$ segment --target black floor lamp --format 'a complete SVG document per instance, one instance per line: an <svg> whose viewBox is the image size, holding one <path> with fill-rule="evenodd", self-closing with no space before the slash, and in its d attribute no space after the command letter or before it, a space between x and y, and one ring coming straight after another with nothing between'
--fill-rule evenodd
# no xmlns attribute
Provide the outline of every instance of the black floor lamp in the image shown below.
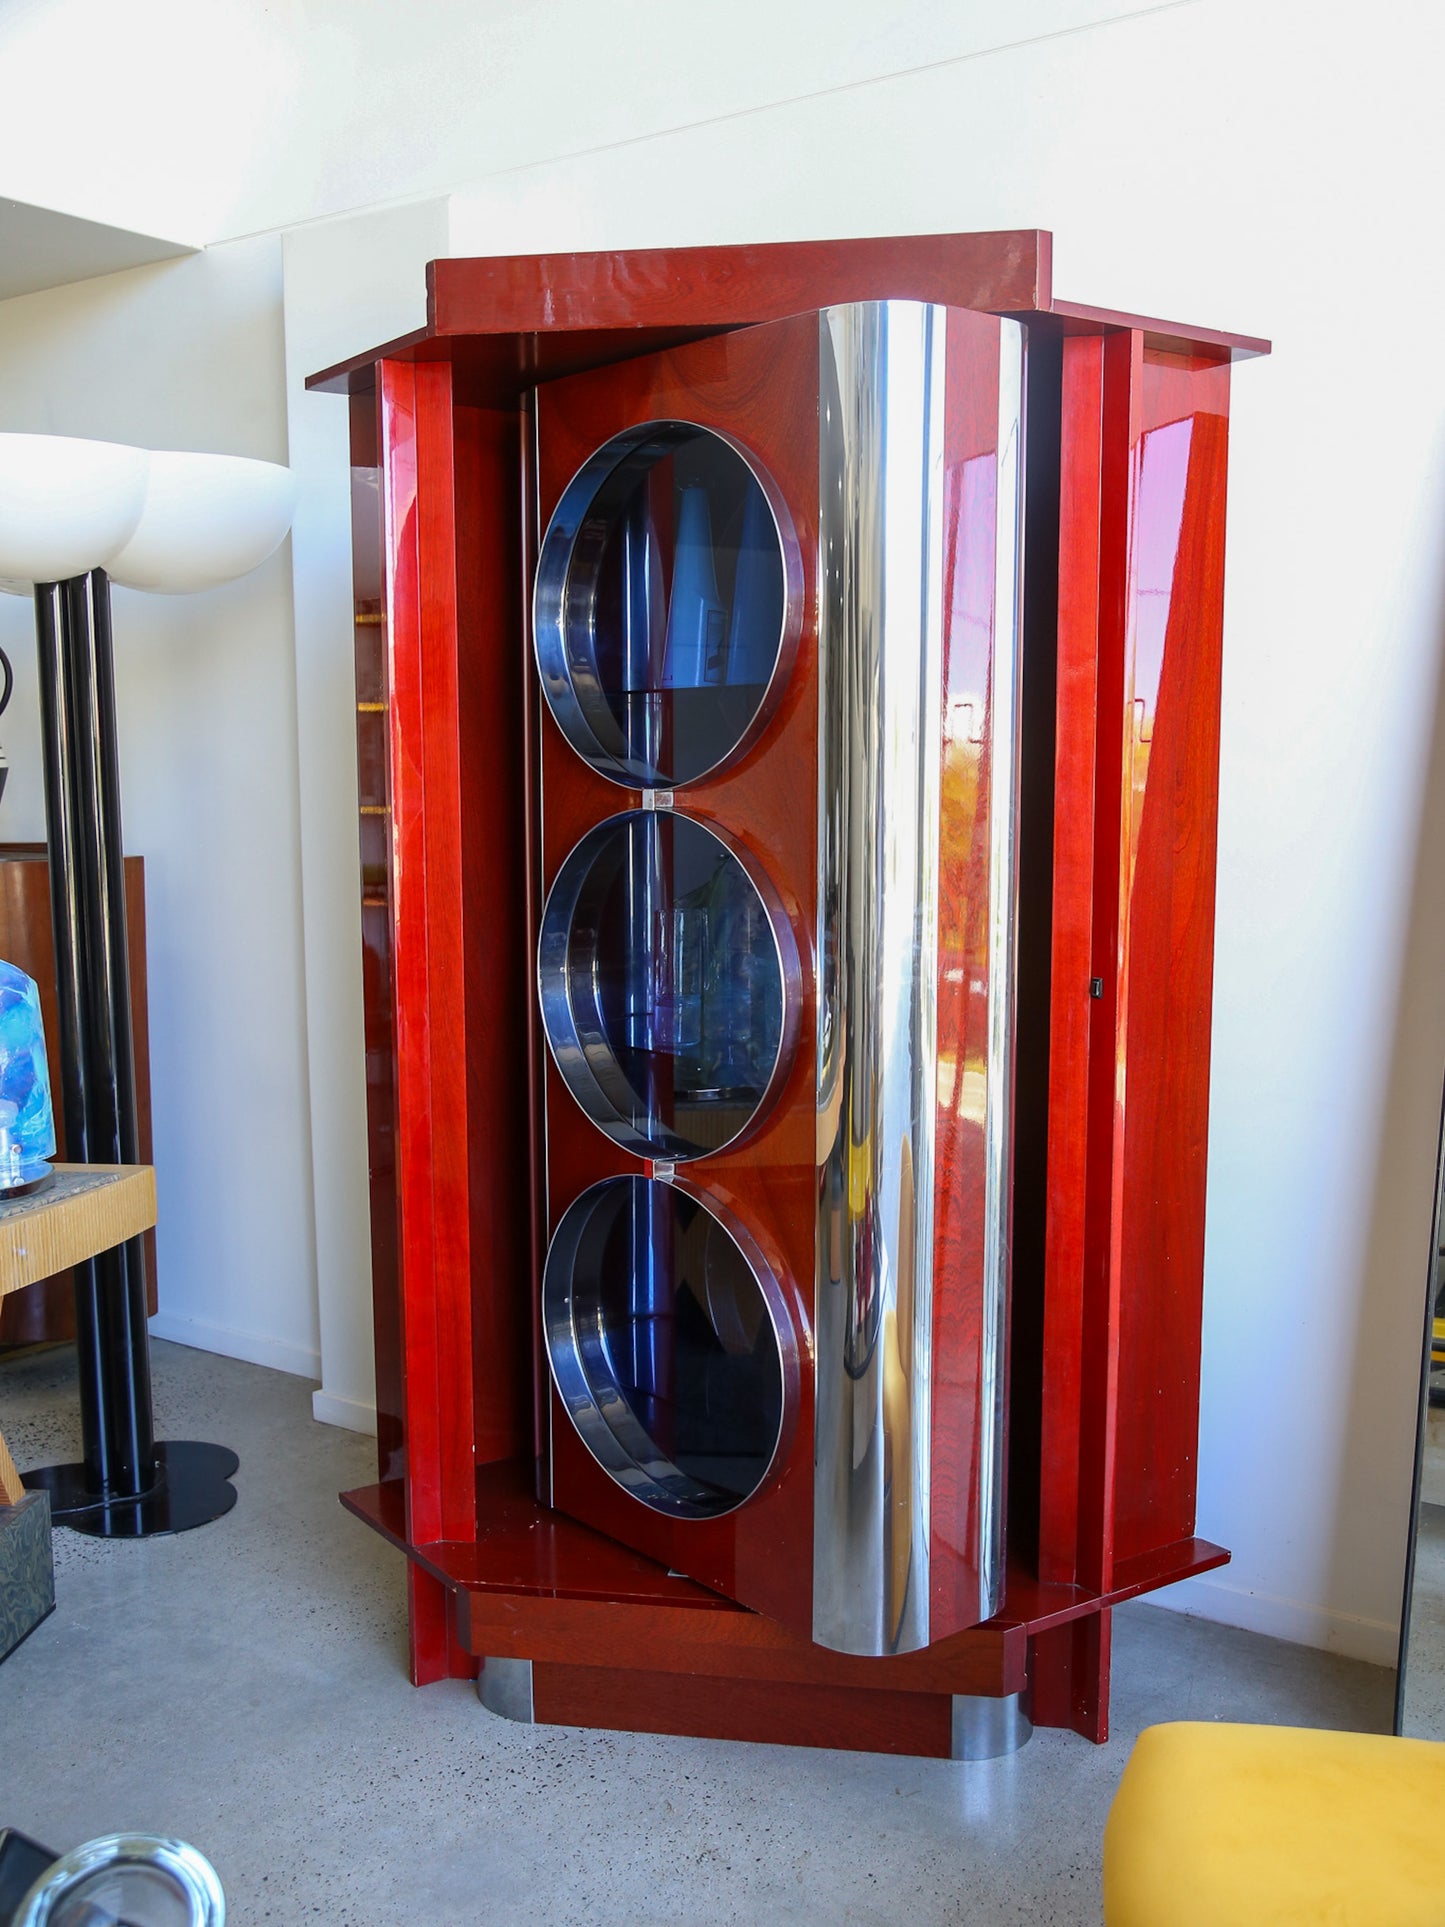
<svg viewBox="0 0 1445 1927"><path fill-rule="evenodd" d="M159 453L55 437L0 435L0 574L10 587L34 583L51 901L59 1014L58 1064L68 1157L79 1163L136 1163L139 1155L131 1017L109 580L168 594L213 586L256 567L284 538L295 503L291 473L275 465L226 457ZM26 1471L22 1482L50 1493L53 1519L94 1536L133 1538L185 1530L219 1517L234 1505L237 1455L224 1445L154 1439L143 1239L138 1237L76 1268L76 1314L83 1458L78 1462Z"/></svg>

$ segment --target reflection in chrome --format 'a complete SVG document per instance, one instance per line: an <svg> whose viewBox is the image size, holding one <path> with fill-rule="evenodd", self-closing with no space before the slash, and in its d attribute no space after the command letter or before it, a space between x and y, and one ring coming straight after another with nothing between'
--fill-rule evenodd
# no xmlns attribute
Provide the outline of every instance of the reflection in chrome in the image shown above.
<svg viewBox="0 0 1445 1927"><path fill-rule="evenodd" d="M576 1430L596 1461L624 1490L654 1510L685 1519L716 1518L742 1504L770 1478L797 1413L797 1349L776 1279L748 1232L719 1202L684 1182L617 1176L590 1187L564 1213L550 1244L543 1275L543 1331L554 1382Z"/></svg>
<svg viewBox="0 0 1445 1927"><path fill-rule="evenodd" d="M780 495L737 443L720 432L673 419L644 423L608 441L589 458L563 492L540 545L533 610L536 655L545 698L570 745L605 778L643 789L697 781L735 760L765 727L791 666L800 622L801 584L797 547Z"/></svg>
<svg viewBox="0 0 1445 1927"><path fill-rule="evenodd" d="M104 1927L113 1923L165 1920L172 1927L224 1927L226 1912L224 1893L214 1867L196 1848L177 1839L140 1834L113 1834L94 1839L64 1855L46 1870L7 1917L13 1927Z"/></svg>
<svg viewBox="0 0 1445 1927"><path fill-rule="evenodd" d="M1000 344L996 564L991 676L991 835L989 897L989 1021L986 1075L983 1335L980 1364L980 1461L975 1488L979 1496L980 1620L1001 1604L1004 1570L1003 1463L1006 1330L1011 1268L1013 1042L1015 1013L1017 906L1017 835L1019 815L1019 708L1022 667L1022 619L1021 615L1024 397L1023 329L1017 322L1000 323Z"/></svg>
<svg viewBox="0 0 1445 1927"><path fill-rule="evenodd" d="M914 1650L928 1644L935 1112L939 1090L936 1004L944 605L944 359L947 311L902 301L828 309L821 318L819 907L817 1028L819 1199L816 1347L814 1639L832 1648L871 1655ZM1007 1269L1007 1112L1012 976L1016 594L1021 329L1003 322L998 594L992 669L994 846L990 864L991 981L987 1083L987 1298L980 1388L986 1449L978 1470L980 1620L993 1609L1001 1435L997 1421Z"/></svg>
<svg viewBox="0 0 1445 1927"><path fill-rule="evenodd" d="M538 990L546 1036L564 1083L591 1120L614 1141L642 1156L683 1159L712 1154L740 1140L766 1115L790 1068L798 1027L800 969L791 924L766 875L750 854L692 816L646 809L609 818L586 833L562 864L544 906L538 949Z"/></svg>
<svg viewBox="0 0 1445 1927"><path fill-rule="evenodd" d="M520 1723L532 1724L534 1720L533 1672L531 1660L499 1656L488 1656L483 1659L482 1668L477 1680L477 1693L480 1703L492 1714Z"/></svg>

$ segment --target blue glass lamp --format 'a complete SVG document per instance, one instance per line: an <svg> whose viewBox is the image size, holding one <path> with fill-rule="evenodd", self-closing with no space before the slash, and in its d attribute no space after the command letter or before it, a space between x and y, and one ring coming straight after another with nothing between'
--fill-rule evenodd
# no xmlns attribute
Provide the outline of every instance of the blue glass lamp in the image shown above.
<svg viewBox="0 0 1445 1927"><path fill-rule="evenodd" d="M48 1162L57 1148L39 993L36 983L16 966L0 960L0 1197L42 1188L53 1177Z"/></svg>

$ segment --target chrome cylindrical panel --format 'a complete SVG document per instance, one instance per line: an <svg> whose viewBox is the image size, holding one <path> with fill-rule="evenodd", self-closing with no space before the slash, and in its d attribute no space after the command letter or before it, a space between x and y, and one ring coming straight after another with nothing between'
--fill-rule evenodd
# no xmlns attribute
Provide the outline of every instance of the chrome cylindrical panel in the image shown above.
<svg viewBox="0 0 1445 1927"><path fill-rule="evenodd" d="M935 1140L940 1088L937 995L945 609L945 310L904 301L828 309L820 320L820 694L817 1055L819 1188L816 1295L814 1639L832 1648L869 1655L914 1650L929 1644ZM999 1514L1001 1432L997 1423L1007 1279L1008 1121L1014 874L1018 454L1021 330L1003 322L1004 396L1013 421L1000 429L998 575L989 698L994 720L989 786L995 817L988 877L990 956L986 1118L985 1298L979 1380L981 1461L976 1471L980 1619L989 1616Z"/></svg>

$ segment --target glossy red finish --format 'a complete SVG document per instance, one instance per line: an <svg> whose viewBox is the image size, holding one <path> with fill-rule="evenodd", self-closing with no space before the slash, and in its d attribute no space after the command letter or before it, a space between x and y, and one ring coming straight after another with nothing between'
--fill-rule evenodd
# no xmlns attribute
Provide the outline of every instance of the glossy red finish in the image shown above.
<svg viewBox="0 0 1445 1927"><path fill-rule="evenodd" d="M1018 230L984 234L944 235L441 260L428 265L428 323L424 329L312 376L307 386L337 391L371 384L374 363L382 359L447 359L459 369L458 391L499 399L516 396L524 386L726 330L750 326L842 302L899 297L1011 312L1047 309L1051 296L1051 235L1041 230Z"/></svg>
<svg viewBox="0 0 1445 1927"><path fill-rule="evenodd" d="M457 1054L433 1054L433 1035L461 1005L459 957L443 945L457 930L442 908L449 872L457 901L455 572L449 516L437 514L437 503L450 493L449 379L445 371L383 367L378 386L380 479L388 704L389 847L387 872L396 1106L395 1160L399 1234L397 1256L401 1429L410 1534L419 1539L475 1529L464 1471L472 1460L471 1388L467 1349L454 1341L471 1330L469 1276L465 1252L466 1196L455 1180L465 1167L465 1107ZM410 1665L416 1684L456 1671L446 1592L427 1574L409 1568ZM429 860L436 872L437 927L429 916Z"/></svg>
<svg viewBox="0 0 1445 1927"><path fill-rule="evenodd" d="M537 403L541 526L580 464L613 435L641 420L679 418L730 433L781 492L790 512L802 576L802 624L791 674L770 724L757 744L726 770L676 791L677 805L752 854L782 899L801 959L811 960L816 913L817 667L815 586L818 438L818 325L809 315L687 346L542 388ZM617 1487L581 1444L556 1396L551 1401L551 1493L555 1503L661 1560L805 1633L812 1623L811 1315L815 1170L814 1015L811 963L805 961L793 1068L770 1113L743 1144L687 1163L687 1179L736 1213L758 1241L782 1287L804 1366L790 1449L771 1488L720 1520L673 1520L651 1511ZM599 776L572 750L548 714L541 733L542 869L546 885L586 829L621 810L640 806L641 796ZM576 1105L549 1061L546 1082L548 1210L552 1225L582 1191L606 1175L639 1172L642 1163L607 1140Z"/></svg>
<svg viewBox="0 0 1445 1927"><path fill-rule="evenodd" d="M347 1501L408 1556L414 1679L469 1673L484 1653L534 1658L539 1706L576 1721L795 1739L936 1751L938 1709L949 1692L1012 1692L1032 1678L1035 1722L1106 1732L1109 1606L1228 1556L1192 1535L1228 361L1265 345L1053 301L1044 235L438 264L432 325L389 359L368 355L315 382L356 389L357 549L358 734L381 1473L386 1483ZM531 954L543 886L584 827L639 800L588 772L537 705L523 605L536 551L535 496L545 516L576 460L639 415L669 413L678 397L754 449L793 507L801 562L810 570L816 521L816 324L810 318L731 335L736 322L885 293L1022 312L1063 356L1050 1045L1044 1250L1019 1312L1043 1334L1014 1420L1036 1431L1035 1480L997 1619L900 1660L851 1660L807 1641L812 1492L807 1409L765 1533L736 1523L666 1528L637 1551L617 1543L638 1510L600 1473L551 1399L531 1325L545 1224L589 1182L637 1166L582 1118L539 1046ZM782 889L810 985L817 685L811 578L797 664L778 715L738 765L678 798L750 850ZM807 1335L813 1264L812 1004L791 1078L771 1119L743 1146L695 1162L690 1176L757 1228ZM975 920L987 850L979 659L949 657L948 764L965 805L944 865L944 948L970 979L987 958ZM979 335L947 423L955 489L997 421ZM937 1453L976 1451L974 1386L946 1340L934 1392ZM935 1280L941 1334L968 1324L978 1257L949 1219ZM976 1133L958 1105L943 1120L943 1169L967 1192L979 1179ZM557 1485L602 1531L538 1504L531 1460L551 1429ZM535 472L527 387L538 369L610 370L544 387L541 408L555 430ZM978 1056L979 998L949 979L959 1065ZM956 1539L965 1482L935 1479L934 1559ZM765 1617L667 1570L672 1565L769 1608ZM546 1196L541 1102L524 1111L526 1091L546 1103L555 1178ZM1052 639L1035 606L1025 625L1032 650ZM381 480L382 529L364 489Z"/></svg>
<svg viewBox="0 0 1445 1927"><path fill-rule="evenodd" d="M950 1758L952 1701L946 1695L823 1686L768 1680L538 1662L533 1667L533 1705L537 1720L562 1725L833 1748L940 1758Z"/></svg>
<svg viewBox="0 0 1445 1927"><path fill-rule="evenodd" d="M1098 337L1068 341L1063 347L1054 832L1048 1185L1039 1551L1039 1577L1046 1582L1072 1583L1078 1575L1078 1557L1085 1197L1088 1172L1088 1073L1093 945L1094 789L1100 583L1101 462L1105 341Z"/></svg>
<svg viewBox="0 0 1445 1927"><path fill-rule="evenodd" d="M1228 363L1163 355L1137 333L1064 343L1048 1211L1039 1576L1109 1596L1125 1573L1149 1570L1194 1533L1212 951ZM1074 1644L1069 1675L1076 1693L1107 1694L1107 1643L1086 1652ZM1107 1717L1096 1705L1080 1730Z"/></svg>
<svg viewBox="0 0 1445 1927"><path fill-rule="evenodd" d="M1134 449L1123 712L1124 762L1118 952L1121 993L1116 1036L1115 1195L1119 1303L1117 1451L1114 1470L1116 1559L1131 1558L1194 1531L1212 994L1229 365L1157 354L1145 347L1139 379L1139 439Z"/></svg>
<svg viewBox="0 0 1445 1927"><path fill-rule="evenodd" d="M453 413L457 588L457 713L460 794L461 932L464 977L467 1116L465 1190L470 1201L469 1288L472 1322L473 1438L478 1462L513 1458L529 1448L533 1430L530 1309L525 1288L532 1257L532 1228L518 1205L531 1184L532 1158L519 1098L528 1064L523 1017L532 1007L532 971L524 945L528 793L523 783L516 720L524 714L529 667L519 642L524 631L523 598L515 567L522 537L513 417L458 405ZM498 718L512 719L500 743Z"/></svg>
<svg viewBox="0 0 1445 1927"><path fill-rule="evenodd" d="M417 1540L469 1536L476 1529L471 1472L474 1433L471 1370L472 1313L466 1081L462 885L463 870L458 725L457 593L449 372L444 368L385 367L381 379L381 458L386 552L390 711L392 957L395 1001L405 1426L410 1535Z"/></svg>
<svg viewBox="0 0 1445 1927"><path fill-rule="evenodd" d="M1029 1639L1029 1678L1031 1717L1035 1725L1071 1728L1098 1745L1107 1741L1112 1621L1110 1610L1104 1609L1034 1634Z"/></svg>
<svg viewBox="0 0 1445 1927"><path fill-rule="evenodd" d="M818 1648L778 1623L679 1576L532 1497L529 1466L520 1463L484 1467L478 1474L479 1535L474 1542L411 1546L405 1537L404 1499L396 1482L343 1495L345 1505L405 1550L428 1576L457 1595L461 1639L473 1654L576 1661L587 1666L616 1664L619 1652L643 1654L649 1667L659 1671L696 1671L815 1684L939 1692L1011 1692L1023 1685L1024 1627L1016 1621L996 1622L921 1651L884 1660L858 1658ZM1059 1618L1088 1608L1080 1601L1052 1599L1046 1603Z"/></svg>

